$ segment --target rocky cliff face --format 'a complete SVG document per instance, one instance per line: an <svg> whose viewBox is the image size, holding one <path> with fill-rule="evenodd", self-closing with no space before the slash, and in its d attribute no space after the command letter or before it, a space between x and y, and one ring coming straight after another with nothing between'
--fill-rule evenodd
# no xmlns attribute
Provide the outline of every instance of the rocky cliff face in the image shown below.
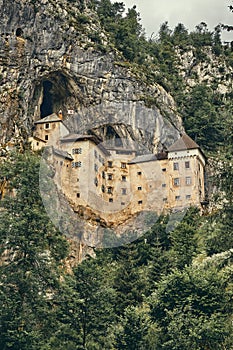
<svg viewBox="0 0 233 350"><path fill-rule="evenodd" d="M172 97L159 85L148 86L142 76L133 74L128 66L121 63L118 53L109 48L108 39L101 29L97 17L90 7L89 1L47 0L0 0L1 31L0 44L0 143L2 147L9 141L21 140L26 138L31 132L34 121L53 112L63 111L64 119L72 132L81 132L88 129L98 129L105 125L117 125L117 132L123 137L129 137L138 141L142 141L152 149L161 148L169 145L177 139L182 128L181 120L177 113ZM154 101L154 106L150 107L147 102L148 97Z"/></svg>

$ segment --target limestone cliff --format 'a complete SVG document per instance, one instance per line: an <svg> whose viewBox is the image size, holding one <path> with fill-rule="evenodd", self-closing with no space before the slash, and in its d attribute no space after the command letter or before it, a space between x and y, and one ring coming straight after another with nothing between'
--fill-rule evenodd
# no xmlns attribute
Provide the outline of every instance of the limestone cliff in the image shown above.
<svg viewBox="0 0 233 350"><path fill-rule="evenodd" d="M97 128L107 124L113 125L117 123L120 136L129 137L142 142L154 149L169 145L177 139L179 134L178 130L182 130L181 120L177 113L173 98L160 86L156 84L149 86L141 74L132 72L129 65L123 64L119 53L110 48L106 34L102 31L97 18L88 1L49 0L0 0L0 35L0 143L2 147L9 141L21 140L30 135L34 121L48 114L62 110L66 122L71 131L79 132L88 129ZM154 102L151 108L147 103L148 95Z"/></svg>

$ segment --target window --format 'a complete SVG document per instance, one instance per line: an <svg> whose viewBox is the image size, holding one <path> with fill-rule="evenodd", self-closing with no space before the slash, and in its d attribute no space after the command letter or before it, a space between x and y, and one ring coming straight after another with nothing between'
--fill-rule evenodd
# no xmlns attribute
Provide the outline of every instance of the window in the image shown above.
<svg viewBox="0 0 233 350"><path fill-rule="evenodd" d="M45 135L45 139L47 142L48 138L48 135Z"/></svg>
<svg viewBox="0 0 233 350"><path fill-rule="evenodd" d="M188 200L191 199L191 195L189 194L187 195L186 196L187 201Z"/></svg>
<svg viewBox="0 0 233 350"><path fill-rule="evenodd" d="M113 202L113 198L109 198L109 202L112 203Z"/></svg>
<svg viewBox="0 0 233 350"><path fill-rule="evenodd" d="M102 171L102 178L105 179L105 173L106 172Z"/></svg>
<svg viewBox="0 0 233 350"><path fill-rule="evenodd" d="M36 142L36 145L39 146L39 142Z"/></svg>
<svg viewBox="0 0 233 350"><path fill-rule="evenodd" d="M60 166L64 165L63 164L63 161L60 161Z"/></svg>
<svg viewBox="0 0 233 350"><path fill-rule="evenodd" d="M94 182L95 186L98 186L98 181L97 177L95 177Z"/></svg>
<svg viewBox="0 0 233 350"><path fill-rule="evenodd" d="M174 178L173 181L174 186L179 186L180 184L180 179L178 178Z"/></svg>
<svg viewBox="0 0 233 350"><path fill-rule="evenodd" d="M72 149L72 154L81 154L82 152L82 148L75 148L77 149Z"/></svg>
<svg viewBox="0 0 233 350"><path fill-rule="evenodd" d="M173 170L179 170L179 163L178 162L174 162L173 165Z"/></svg>
<svg viewBox="0 0 233 350"><path fill-rule="evenodd" d="M112 194L113 187L112 189L112 187L108 187L107 192L109 193L107 194Z"/></svg>
<svg viewBox="0 0 233 350"><path fill-rule="evenodd" d="M139 200L138 203L140 205L144 202L141 200Z"/></svg>
<svg viewBox="0 0 233 350"><path fill-rule="evenodd" d="M142 190L142 187L140 186L139 185L137 189L139 190Z"/></svg>
<svg viewBox="0 0 233 350"><path fill-rule="evenodd" d="M80 193L77 193L77 198L80 198Z"/></svg>
<svg viewBox="0 0 233 350"><path fill-rule="evenodd" d="M122 194L125 195L127 194L127 189L126 188L122 188Z"/></svg>
<svg viewBox="0 0 233 350"><path fill-rule="evenodd" d="M108 161L108 167L112 168L111 167L113 166L113 162L112 161Z"/></svg>
<svg viewBox="0 0 233 350"><path fill-rule="evenodd" d="M126 169L126 163L121 163L121 167L122 169Z"/></svg>
<svg viewBox="0 0 233 350"><path fill-rule="evenodd" d="M182 198L178 195L179 196L175 196L175 200L178 201Z"/></svg>
<svg viewBox="0 0 233 350"><path fill-rule="evenodd" d="M108 180L112 180L113 178L113 174L108 174Z"/></svg>
<svg viewBox="0 0 233 350"><path fill-rule="evenodd" d="M142 173L140 170L138 173L137 171L137 175L140 175L138 176L142 175Z"/></svg>
<svg viewBox="0 0 233 350"><path fill-rule="evenodd" d="M167 202L167 198L163 198L163 202Z"/></svg>
<svg viewBox="0 0 233 350"><path fill-rule="evenodd" d="M165 172L166 172L166 168L162 168L162 171Z"/></svg>
<svg viewBox="0 0 233 350"><path fill-rule="evenodd" d="M122 207L124 204L125 206L125 202L121 202Z"/></svg>
<svg viewBox="0 0 233 350"><path fill-rule="evenodd" d="M166 185L164 182L162 185L163 188L167 186Z"/></svg>
<svg viewBox="0 0 233 350"><path fill-rule="evenodd" d="M94 169L96 173L98 171L98 167L97 164L94 164Z"/></svg>
<svg viewBox="0 0 233 350"><path fill-rule="evenodd" d="M97 152L98 151L94 150L94 155L96 159L98 156Z"/></svg>
<svg viewBox="0 0 233 350"><path fill-rule="evenodd" d="M190 162L189 161L185 161L185 168L188 169L190 168Z"/></svg>
<svg viewBox="0 0 233 350"><path fill-rule="evenodd" d="M48 123L45 124L45 129L49 129L50 128L50 124Z"/></svg>
<svg viewBox="0 0 233 350"><path fill-rule="evenodd" d="M186 177L186 185L191 185L192 181L191 177Z"/></svg>
<svg viewBox="0 0 233 350"><path fill-rule="evenodd" d="M105 186L103 184L101 187L102 192L104 193L105 191Z"/></svg>
<svg viewBox="0 0 233 350"><path fill-rule="evenodd" d="M100 154L99 157L99 162L102 163L102 158Z"/></svg>
<svg viewBox="0 0 233 350"><path fill-rule="evenodd" d="M80 161L76 162L72 162L72 168L82 167L80 166L82 165Z"/></svg>
<svg viewBox="0 0 233 350"><path fill-rule="evenodd" d="M125 182L126 180L126 176L123 175L121 178L121 180Z"/></svg>

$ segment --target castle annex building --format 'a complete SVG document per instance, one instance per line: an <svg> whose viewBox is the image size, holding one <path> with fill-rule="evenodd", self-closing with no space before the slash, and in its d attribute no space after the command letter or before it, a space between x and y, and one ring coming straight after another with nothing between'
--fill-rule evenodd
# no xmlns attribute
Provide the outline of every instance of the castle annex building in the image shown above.
<svg viewBox="0 0 233 350"><path fill-rule="evenodd" d="M49 160L55 170L54 181L70 203L75 211L88 210L109 225L126 220L127 218L143 211L154 211L159 214L170 209L180 209L191 206L201 206L205 199L204 174L206 159L201 149L188 135L184 134L165 152L157 154L141 154L136 150L132 148L110 146L93 135L71 134L62 121L62 115L53 114L35 122L34 135L30 139L33 150L38 150L45 146L51 149Z"/></svg>

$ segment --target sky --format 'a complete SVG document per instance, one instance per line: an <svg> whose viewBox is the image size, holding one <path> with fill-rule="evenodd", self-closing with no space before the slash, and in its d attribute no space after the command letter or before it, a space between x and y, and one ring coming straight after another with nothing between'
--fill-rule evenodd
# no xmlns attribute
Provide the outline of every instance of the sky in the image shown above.
<svg viewBox="0 0 233 350"><path fill-rule="evenodd" d="M232 25L233 23L233 15L228 8L228 5L233 4L233 0L114 0L120 2L124 2L127 8L136 5L141 17L141 22L149 38L152 34L157 35L160 25L166 21L168 21L169 26L172 30L179 23L183 23L188 30L191 31L195 29L195 26L204 21L208 26L209 30L213 30L215 26L221 23ZM222 40L233 41L233 32L228 32L224 31L222 34Z"/></svg>

